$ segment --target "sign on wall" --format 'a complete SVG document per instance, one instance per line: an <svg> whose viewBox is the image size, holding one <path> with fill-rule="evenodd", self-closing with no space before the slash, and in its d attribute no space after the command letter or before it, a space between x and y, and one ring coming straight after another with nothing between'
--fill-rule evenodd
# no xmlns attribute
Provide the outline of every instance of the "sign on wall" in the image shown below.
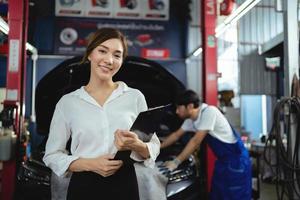
<svg viewBox="0 0 300 200"><path fill-rule="evenodd" d="M171 24L164 21L149 21L129 20L93 19L82 19L60 18L55 21L56 33L55 32L54 54L72 55L82 55L86 48L87 41L91 33L100 28L105 27L110 27L118 29L124 33L127 37L130 55L141 56L147 58L160 59L179 58L183 57L180 44L180 32ZM168 30L174 30L175 31L165 31Z"/></svg>
<svg viewBox="0 0 300 200"><path fill-rule="evenodd" d="M85 1L81 0L56 0L55 5L55 15L58 16L63 16L78 17L83 16L85 15L85 11L81 8L85 7Z"/></svg>
<svg viewBox="0 0 300 200"><path fill-rule="evenodd" d="M113 16L113 12L112 12L114 8L113 6L113 2L112 1L104 0L106 1L96 0L89 0L85 2L87 3L86 4L84 16L89 17L107 18L112 18Z"/></svg>
<svg viewBox="0 0 300 200"><path fill-rule="evenodd" d="M149 20L169 20L169 0L55 0L55 12L56 16L60 16L73 17L75 16L80 17L89 17L108 18L112 18Z"/></svg>
<svg viewBox="0 0 300 200"><path fill-rule="evenodd" d="M122 18L127 19L125 18L137 19L141 19L142 15L142 1L134 0L130 1L122 0L113 1L115 2L114 6L115 4L114 11L115 9L114 16L116 18Z"/></svg>
<svg viewBox="0 0 300 200"><path fill-rule="evenodd" d="M142 10L143 10L143 19L150 20L168 20L169 18L169 0L146 0Z"/></svg>
<svg viewBox="0 0 300 200"><path fill-rule="evenodd" d="M276 70L276 69L280 68L280 59L281 61L280 57L265 57L266 64L266 68L272 70Z"/></svg>

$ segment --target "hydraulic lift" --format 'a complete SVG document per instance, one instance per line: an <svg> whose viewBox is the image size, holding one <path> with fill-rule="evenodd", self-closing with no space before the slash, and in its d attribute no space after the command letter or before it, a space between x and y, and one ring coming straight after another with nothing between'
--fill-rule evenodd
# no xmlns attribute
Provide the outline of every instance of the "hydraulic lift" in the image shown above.
<svg viewBox="0 0 300 200"><path fill-rule="evenodd" d="M217 105L217 95L218 97L217 88L217 80L218 76L217 71L217 44L215 34L216 23L217 17L217 0L202 0L202 14L201 18L202 24L201 29L202 35L203 57L203 69L202 73L203 77L202 82L203 98L206 103L210 105ZM211 183L215 160L216 160L215 156L209 147L207 147L207 167L206 165L207 173L207 190L209 193L210 189Z"/></svg>
<svg viewBox="0 0 300 200"><path fill-rule="evenodd" d="M15 151L8 160L3 161L2 184L0 199L5 200L10 200L14 198L16 178L16 171L19 161L18 162L20 146L20 134L25 112L25 107L24 105L25 99L26 55L27 29L28 23L28 0L8 0L8 21L9 27L8 40L9 48L7 64L6 100L3 103L4 116L6 116L6 124L2 124L16 134L16 144L12 146Z"/></svg>

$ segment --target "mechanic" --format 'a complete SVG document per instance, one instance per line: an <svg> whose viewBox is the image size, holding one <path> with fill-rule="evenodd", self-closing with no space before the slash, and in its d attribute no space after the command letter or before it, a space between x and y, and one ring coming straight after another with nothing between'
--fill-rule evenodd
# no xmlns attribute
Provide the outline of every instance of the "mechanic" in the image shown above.
<svg viewBox="0 0 300 200"><path fill-rule="evenodd" d="M217 158L214 169L210 194L210 199L217 200L233 200L237 199L250 200L252 191L251 164L249 157L249 154L236 131L231 126L227 120L217 107L208 105L200 102L198 95L193 90L188 90L180 94L176 100L176 113L180 118L184 119L182 126L177 130L169 135L161 144L161 148L168 147L174 143L188 131L192 131L196 133L190 140L182 151L174 160L165 162L164 165L170 172L174 170L196 150L202 142L205 139Z"/></svg>

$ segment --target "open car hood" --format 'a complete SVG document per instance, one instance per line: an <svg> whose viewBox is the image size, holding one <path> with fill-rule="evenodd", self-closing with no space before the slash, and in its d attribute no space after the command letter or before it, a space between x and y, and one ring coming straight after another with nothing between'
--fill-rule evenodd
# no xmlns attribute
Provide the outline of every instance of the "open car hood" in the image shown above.
<svg viewBox="0 0 300 200"><path fill-rule="evenodd" d="M90 72L90 66L87 64L80 64L81 57L74 57L76 58L69 59L61 63L42 78L36 88L36 99L35 103L37 132L42 135L48 135L51 120L56 104L63 95L73 91L88 83ZM157 62L152 61L138 57L133 57L129 56L125 60L120 70L114 77L114 81L124 81L128 86L139 89L145 96L149 108L172 103L179 92L184 89L184 85L180 81ZM168 113L169 117L165 118L162 129L166 129L166 132L178 129L181 121L177 118L173 107L173 112Z"/></svg>

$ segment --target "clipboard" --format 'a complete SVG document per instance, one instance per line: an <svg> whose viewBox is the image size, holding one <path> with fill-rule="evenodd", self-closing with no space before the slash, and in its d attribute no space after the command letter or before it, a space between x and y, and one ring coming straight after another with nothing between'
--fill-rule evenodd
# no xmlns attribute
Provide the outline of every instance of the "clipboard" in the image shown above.
<svg viewBox="0 0 300 200"><path fill-rule="evenodd" d="M130 129L130 131L136 132L135 131L141 132L147 135L151 135L159 129L159 126L162 120L165 113L171 106L171 104L167 104L169 105L165 105L148 109L147 111L140 112ZM146 142L148 141L143 141Z"/></svg>
<svg viewBox="0 0 300 200"><path fill-rule="evenodd" d="M146 111L140 112L130 129L130 131L135 132L138 136L143 142L148 142L150 141L153 134L158 130L165 113L171 106L171 104L167 104L169 105L165 105L149 109ZM127 151L118 151L115 156L113 160L122 160L125 165L132 164L137 161L135 161L130 158L131 151L129 150L125 150Z"/></svg>

